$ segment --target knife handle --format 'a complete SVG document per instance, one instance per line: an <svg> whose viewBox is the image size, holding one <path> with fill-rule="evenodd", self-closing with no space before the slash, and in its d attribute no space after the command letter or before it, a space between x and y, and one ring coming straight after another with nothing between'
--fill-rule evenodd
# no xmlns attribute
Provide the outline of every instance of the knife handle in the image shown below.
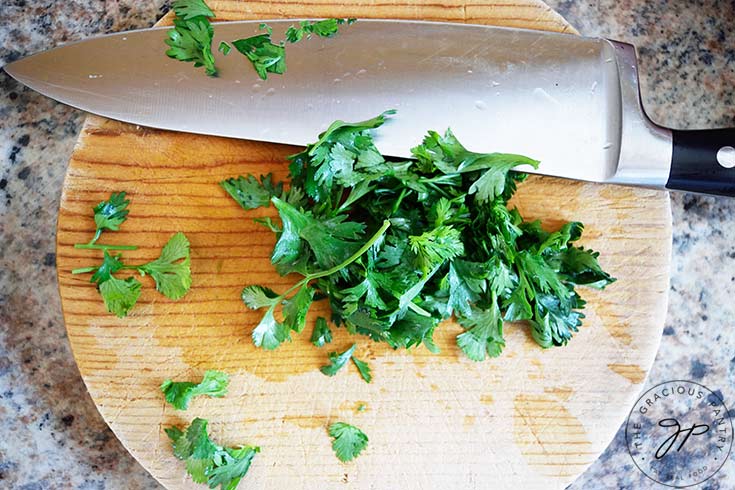
<svg viewBox="0 0 735 490"><path fill-rule="evenodd" d="M694 130L672 130L673 140L673 149L671 167L668 181L665 187L676 190L735 197L735 128L729 129Z"/></svg>

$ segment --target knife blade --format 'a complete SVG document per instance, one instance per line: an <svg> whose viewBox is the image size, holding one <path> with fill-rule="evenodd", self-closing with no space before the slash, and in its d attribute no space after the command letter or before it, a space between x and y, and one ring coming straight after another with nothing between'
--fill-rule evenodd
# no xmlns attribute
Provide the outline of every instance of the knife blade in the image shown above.
<svg viewBox="0 0 735 490"><path fill-rule="evenodd" d="M656 126L646 115L640 101L635 48L628 44L603 39L529 30L449 23L385 20L361 20L329 39L316 38L287 47L287 73L260 80L245 57L235 53L217 58L219 77L207 77L201 69L166 57L164 41L168 28L153 28L108 35L63 46L16 61L4 67L10 75L38 92L80 109L114 119L154 128L301 145L308 144L335 119L354 121L366 119L390 108L398 111L376 138L377 147L386 155L408 157L427 129L442 131L449 127L471 151L520 153L542 161L537 173L567 178L735 195L735 170L727 168L732 159L735 130L709 130L702 132L679 132ZM257 34L260 21L214 23L215 44ZM273 28L273 38L279 40L294 20L265 21Z"/></svg>

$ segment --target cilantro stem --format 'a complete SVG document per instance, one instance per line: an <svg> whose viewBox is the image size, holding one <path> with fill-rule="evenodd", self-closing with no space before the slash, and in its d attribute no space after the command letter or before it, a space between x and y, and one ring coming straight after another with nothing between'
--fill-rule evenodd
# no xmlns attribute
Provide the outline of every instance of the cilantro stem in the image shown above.
<svg viewBox="0 0 735 490"><path fill-rule="evenodd" d="M88 244L88 245L92 245L96 243L96 242L99 238L100 237L103 230L102 228L97 228L95 234Z"/></svg>
<svg viewBox="0 0 735 490"><path fill-rule="evenodd" d="M292 292L313 280L333 274L346 267L363 255L376 242L382 237L391 224L389 220L384 220L383 224L373 236L366 242L351 256L341 263L326 270L306 275L303 279L295 284L280 296L274 303L274 305L287 297ZM273 305L271 309L276 308Z"/></svg>
<svg viewBox="0 0 735 490"><path fill-rule="evenodd" d="M401 192L401 193L394 203L390 215L392 216L396 213L399 208L402 201L406 195L409 189L404 187Z"/></svg>
<svg viewBox="0 0 735 490"><path fill-rule="evenodd" d="M75 244L74 247L76 249L85 249L108 250L137 250L137 246L125 245L103 245L95 244L93 240L92 242L85 244Z"/></svg>
<svg viewBox="0 0 735 490"><path fill-rule="evenodd" d="M363 255L373 244L381 238L390 225L390 221L385 219L381 227L360 249L347 259L341 263L327 270L310 274L304 278L308 281L331 275L346 267Z"/></svg>
<svg viewBox="0 0 735 490"><path fill-rule="evenodd" d="M86 267L74 269L70 272L73 274L79 274L91 272L95 271L100 267L94 266L89 266L91 267Z"/></svg>

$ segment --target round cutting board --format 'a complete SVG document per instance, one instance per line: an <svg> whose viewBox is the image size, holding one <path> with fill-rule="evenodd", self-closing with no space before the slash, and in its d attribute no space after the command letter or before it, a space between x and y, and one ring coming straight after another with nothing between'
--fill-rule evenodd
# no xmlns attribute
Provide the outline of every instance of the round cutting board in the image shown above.
<svg viewBox="0 0 735 490"><path fill-rule="evenodd" d="M272 208L245 214L216 184L224 178L249 173L287 177L285 158L295 147L160 131L90 116L71 159L61 201L57 240L58 279L68 334L80 371L100 412L125 447L168 489L203 488L187 479L183 463L174 458L163 427L207 417L214 440L226 445L251 444L263 447L241 487L251 489L412 489L563 488L587 467L609 443L635 399L656 352L666 311L671 236L669 202L666 193L533 177L521 186L514 202L524 215L555 228L568 219L585 222L584 245L602 251L601 264L619 280L603 292L581 290L588 303L584 325L567 347L542 350L534 344L525 325L507 325L507 348L501 357L477 364L463 357L453 341L460 328L448 323L435 336L442 353L435 356L423 348L399 352L364 338L353 339L337 328L334 343L320 350L308 343L309 329L271 353L253 347L249 336L260 315L246 310L239 298L242 286L258 283L283 291L292 281L277 276L268 260L275 237L251 218L275 214ZM119 232L105 232L103 243L138 243L138 251L124 253L130 264L153 259L173 232L183 231L191 241L193 288L182 301L170 301L156 292L149 278L145 278L141 297L129 318L119 319L108 313L88 276L71 276L72 268L99 263L100 251L75 250L72 244L88 241L94 229L91 208L114 191L126 191L132 201L129 217ZM457 21L572 32L572 28L540 1L533 0L373 2L318 0L306 3L211 1L219 20L285 17L385 17ZM165 404L158 387L165 378L196 381L207 368L231 373L230 395L221 399L197 398L184 413ZM335 420L356 424L369 436L369 447L356 461L344 465L333 455L326 427ZM330 350L343 350L357 339L359 357L368 360L375 374L372 384L365 384L351 365L331 379L318 371Z"/></svg>

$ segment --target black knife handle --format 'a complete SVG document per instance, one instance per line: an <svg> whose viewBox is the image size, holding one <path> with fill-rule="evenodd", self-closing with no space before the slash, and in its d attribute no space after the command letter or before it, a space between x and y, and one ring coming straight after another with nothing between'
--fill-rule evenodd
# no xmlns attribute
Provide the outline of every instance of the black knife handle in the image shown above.
<svg viewBox="0 0 735 490"><path fill-rule="evenodd" d="M730 129L692 130L683 131L679 130L672 130L673 138L673 149L671 167L668 181L665 187L676 190L735 197L735 128Z"/></svg>

